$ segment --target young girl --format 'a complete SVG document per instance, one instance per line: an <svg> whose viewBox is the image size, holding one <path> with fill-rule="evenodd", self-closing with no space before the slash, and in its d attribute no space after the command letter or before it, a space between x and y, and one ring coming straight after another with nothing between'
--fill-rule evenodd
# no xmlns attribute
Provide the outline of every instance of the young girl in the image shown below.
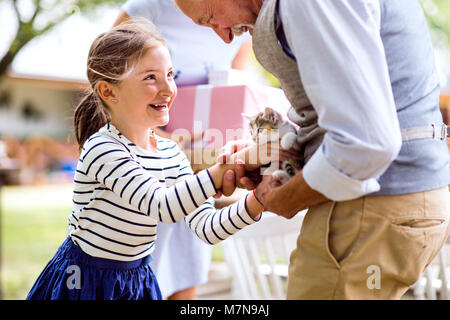
<svg viewBox="0 0 450 320"><path fill-rule="evenodd" d="M151 25L141 22L117 26L110 31L102 34L94 41L89 52L87 74L92 90L81 102L75 110L74 121L75 137L82 148L74 179L73 210L68 219L68 237L45 268L30 291L27 299L162 299L157 282L148 264L151 259L158 222L173 223L183 218L196 235L209 244L217 243L258 220L263 207L251 193L236 203L221 210L216 210L208 198L216 194L222 185L222 179L226 170L233 169L233 165L217 164L194 175L189 162L175 142L156 136L151 128L167 124L169 120L169 110L177 93L169 52L163 40Z"/></svg>

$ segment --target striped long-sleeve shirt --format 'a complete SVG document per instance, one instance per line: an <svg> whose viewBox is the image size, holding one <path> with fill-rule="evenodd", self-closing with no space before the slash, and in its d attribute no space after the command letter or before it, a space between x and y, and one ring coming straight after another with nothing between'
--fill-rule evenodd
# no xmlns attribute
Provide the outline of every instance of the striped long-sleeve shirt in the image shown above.
<svg viewBox="0 0 450 320"><path fill-rule="evenodd" d="M173 140L157 137L158 153L153 153L136 146L124 136L112 125L108 124L87 140L83 147L74 177L73 209L68 221L68 233L72 240L85 252L93 256L123 261L132 261L143 257L153 252L158 222L172 223L183 219L198 237L209 244L220 242L244 227L255 222L246 209L246 196L234 204L220 210L216 210L210 197L217 192L208 170L204 170L194 175L188 159Z"/></svg>

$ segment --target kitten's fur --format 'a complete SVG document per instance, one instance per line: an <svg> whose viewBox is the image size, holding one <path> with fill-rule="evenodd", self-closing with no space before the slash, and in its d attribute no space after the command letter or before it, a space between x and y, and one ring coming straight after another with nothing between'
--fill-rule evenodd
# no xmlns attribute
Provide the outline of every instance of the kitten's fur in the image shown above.
<svg viewBox="0 0 450 320"><path fill-rule="evenodd" d="M280 148L287 150L293 149L299 152L301 147L297 140L297 131L295 127L288 122L283 120L282 116L277 112L270 108L265 108L264 111L252 116L244 114L242 115L249 120L250 133L255 143L263 143L280 137ZM301 168L301 164L300 161L289 159L291 160L286 160L281 163L279 169L273 172L272 176L282 184L297 174ZM278 135L272 135L276 130L278 130Z"/></svg>

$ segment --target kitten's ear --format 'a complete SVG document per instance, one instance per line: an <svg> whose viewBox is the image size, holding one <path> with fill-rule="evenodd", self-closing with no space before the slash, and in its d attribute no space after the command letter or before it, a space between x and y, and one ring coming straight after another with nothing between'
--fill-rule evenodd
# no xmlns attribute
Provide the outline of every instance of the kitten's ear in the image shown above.
<svg viewBox="0 0 450 320"><path fill-rule="evenodd" d="M269 107L266 107L264 111L264 115L267 116L275 113L273 109Z"/></svg>

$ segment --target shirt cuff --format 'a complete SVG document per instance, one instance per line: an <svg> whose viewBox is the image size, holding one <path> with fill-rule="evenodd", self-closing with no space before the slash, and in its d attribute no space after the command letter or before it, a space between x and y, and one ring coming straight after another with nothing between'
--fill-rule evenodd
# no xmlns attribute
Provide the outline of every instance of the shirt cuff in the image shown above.
<svg viewBox="0 0 450 320"><path fill-rule="evenodd" d="M250 194L250 191L244 198L244 211L245 215L251 219L252 219L252 224L253 222L257 222L261 219L262 215L262 211L257 217L253 218L249 213L249 211L247 207L247 199Z"/></svg>
<svg viewBox="0 0 450 320"><path fill-rule="evenodd" d="M248 194L244 197L240 199L240 208L242 208L238 214L239 215L240 213L241 218L246 218L242 220L248 225L252 224L259 221L261 218L262 213L261 213L256 217L254 218L249 214L246 203L247 203L247 199L250 194L251 193L246 193Z"/></svg>
<svg viewBox="0 0 450 320"><path fill-rule="evenodd" d="M304 167L302 173L307 184L313 189L321 193L333 201L343 201L355 199L370 193L372 193L380 190L380 186L374 177L361 181L350 177L341 172L329 163L324 154L321 145Z"/></svg>
<svg viewBox="0 0 450 320"><path fill-rule="evenodd" d="M218 192L217 191L215 187L214 182L210 174L208 169L204 169L196 174L197 178L198 178L199 186L202 191L203 196L205 196L205 200L214 195Z"/></svg>

